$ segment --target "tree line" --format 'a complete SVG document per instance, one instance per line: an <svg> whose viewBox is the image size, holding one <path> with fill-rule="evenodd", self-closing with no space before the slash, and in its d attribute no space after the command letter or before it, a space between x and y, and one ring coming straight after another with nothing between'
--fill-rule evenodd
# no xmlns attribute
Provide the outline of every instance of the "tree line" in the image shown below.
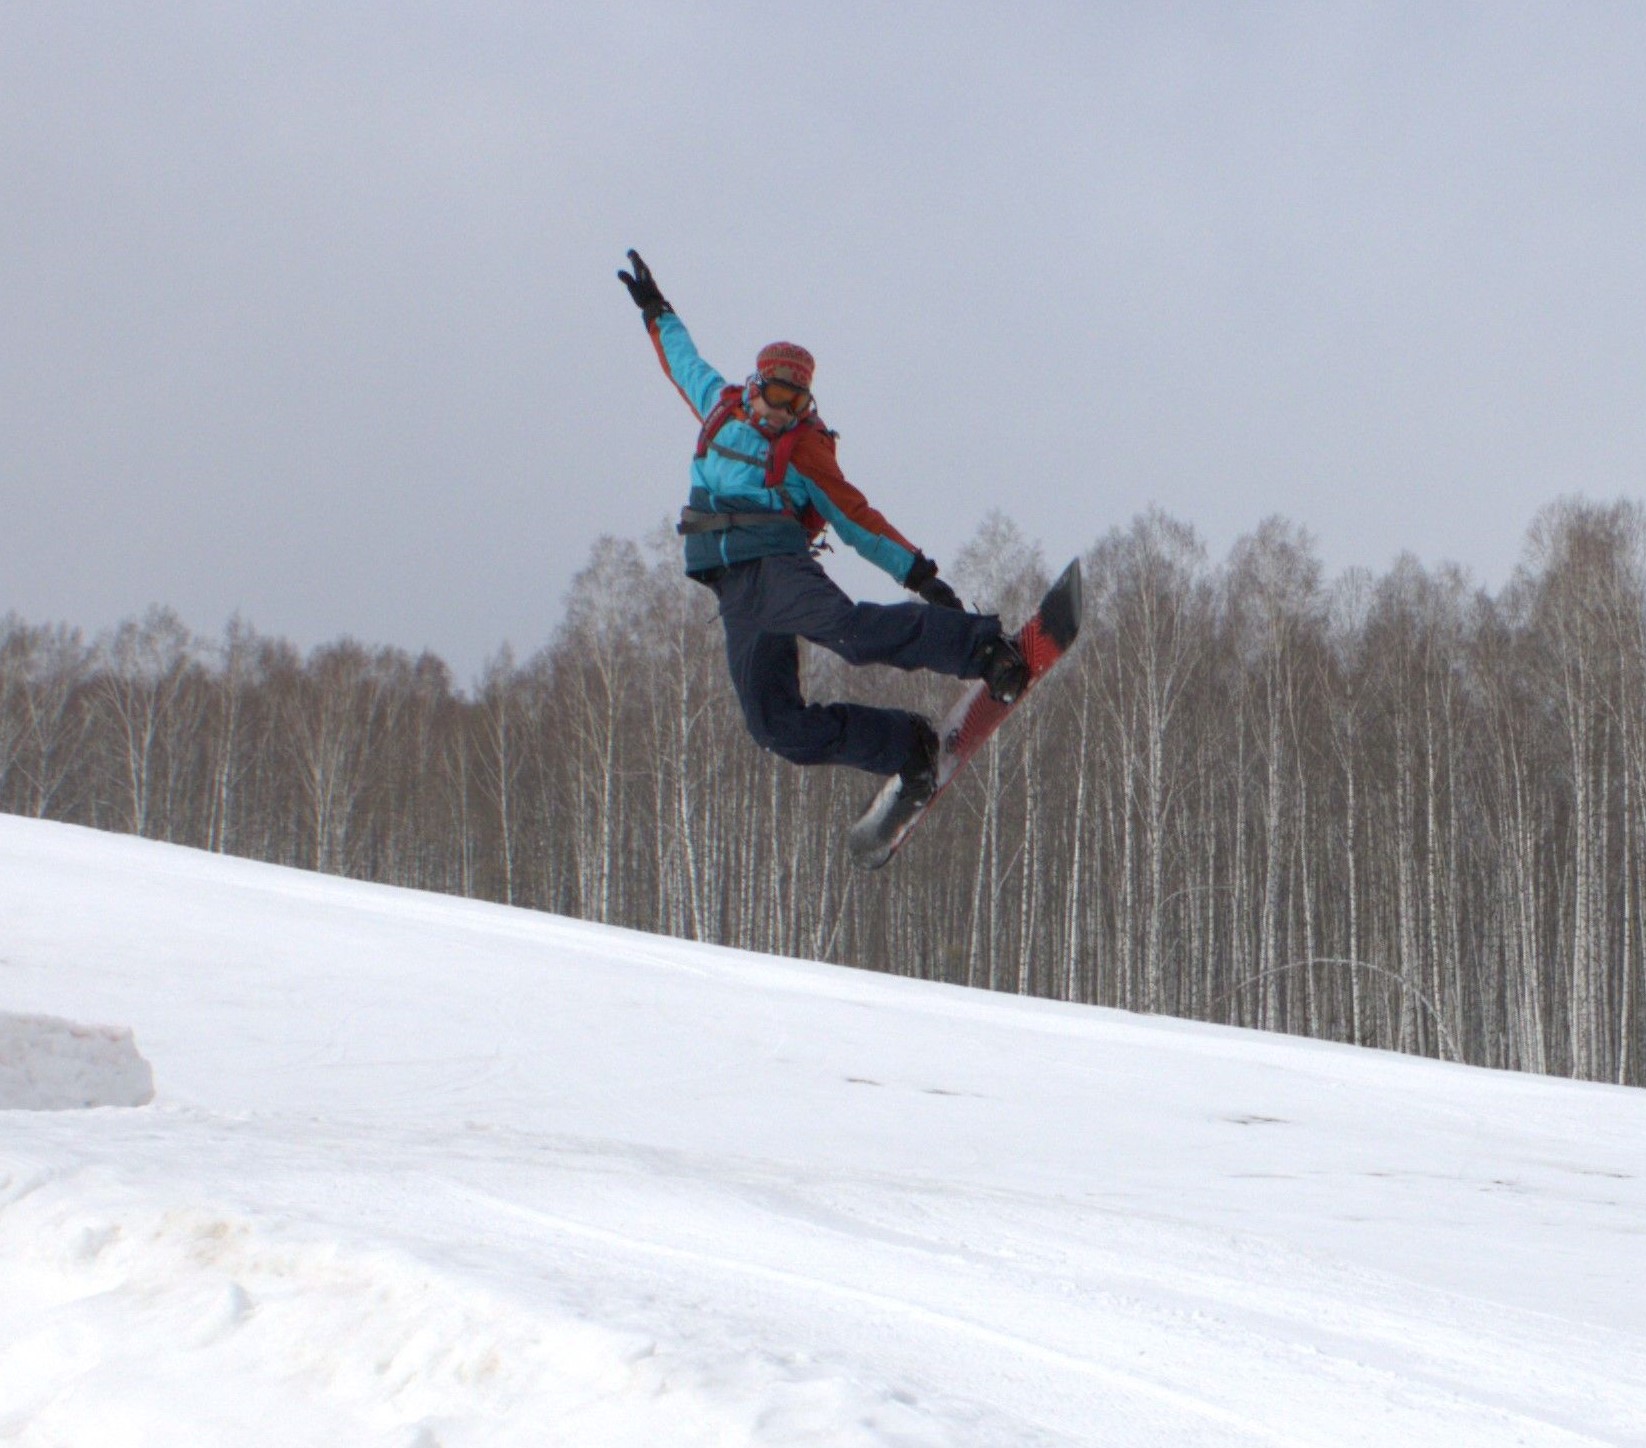
<svg viewBox="0 0 1646 1448"><path fill-rule="evenodd" d="M1087 551L1082 642L885 871L863 876L845 862L843 831L876 783L849 770L796 770L748 741L726 679L713 597L681 576L672 537L601 540L575 582L553 640L522 663L502 649L465 690L438 658L341 640L304 654L237 621L207 641L162 608L89 641L73 627L0 620L0 808L338 874L494 900L677 936L975 986L1284 1031L1507 1068L1642 1085L1646 864L1646 518L1639 506L1564 500L1538 517L1516 578L1494 596L1454 569L1401 560L1384 577L1356 571L1328 582L1306 534L1271 519L1214 565L1190 527L1151 511ZM947 572L966 599L1011 618L1024 615L1050 580L1041 552L995 516ZM811 696L894 699L939 715L956 689L951 681L846 667L815 649L805 663Z"/></svg>

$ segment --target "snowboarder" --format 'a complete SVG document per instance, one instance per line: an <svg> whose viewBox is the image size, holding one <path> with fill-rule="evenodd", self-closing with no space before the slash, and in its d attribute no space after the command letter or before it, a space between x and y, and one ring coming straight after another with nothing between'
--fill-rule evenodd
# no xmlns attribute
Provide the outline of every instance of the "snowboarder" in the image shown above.
<svg viewBox="0 0 1646 1448"><path fill-rule="evenodd" d="M638 252L628 251L632 271L618 271L644 321L664 369L701 424L691 471L691 490L680 520L687 574L717 593L732 681L755 742L796 764L843 764L882 776L899 775L905 799L927 799L935 789L939 741L930 721L918 713L851 703L807 704L800 688L798 637L824 646L852 664L878 663L983 681L994 698L1008 702L1024 688L1029 668L995 616L967 612L934 563L888 522L844 476L836 461L835 435L820 422L812 392L815 359L801 346L779 341L760 350L752 376L732 385L703 358ZM828 577L814 556L824 528L831 524L849 545L922 599L902 604L855 603Z"/></svg>

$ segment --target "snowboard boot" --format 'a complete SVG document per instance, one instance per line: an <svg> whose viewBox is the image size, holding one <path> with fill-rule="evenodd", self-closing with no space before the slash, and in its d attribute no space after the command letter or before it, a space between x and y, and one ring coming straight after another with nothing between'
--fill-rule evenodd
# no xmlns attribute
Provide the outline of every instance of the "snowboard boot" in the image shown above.
<svg viewBox="0 0 1646 1448"><path fill-rule="evenodd" d="M1002 633L984 644L978 654L981 677L991 698L1002 704L1011 704L1017 699L1029 682L1030 672L1029 665L1013 639Z"/></svg>
<svg viewBox="0 0 1646 1448"><path fill-rule="evenodd" d="M914 735L910 753L899 773L899 798L912 804L923 804L935 793L940 742L934 728L922 715L910 714Z"/></svg>

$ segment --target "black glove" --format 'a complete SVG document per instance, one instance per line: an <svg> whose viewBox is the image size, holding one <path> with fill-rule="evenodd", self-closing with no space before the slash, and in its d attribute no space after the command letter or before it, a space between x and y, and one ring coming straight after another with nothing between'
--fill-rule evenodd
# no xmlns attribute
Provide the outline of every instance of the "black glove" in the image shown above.
<svg viewBox="0 0 1646 1448"><path fill-rule="evenodd" d="M905 579L904 586L919 595L927 604L962 611L963 605L959 597L948 584L937 577L938 569L935 563L924 555L917 553L916 558Z"/></svg>
<svg viewBox="0 0 1646 1448"><path fill-rule="evenodd" d="M672 312L673 308L663 296L649 268L635 250L630 249L627 254L633 270L632 274L620 270L617 274L618 278L627 288L634 302L641 310L643 319L648 325L663 313Z"/></svg>

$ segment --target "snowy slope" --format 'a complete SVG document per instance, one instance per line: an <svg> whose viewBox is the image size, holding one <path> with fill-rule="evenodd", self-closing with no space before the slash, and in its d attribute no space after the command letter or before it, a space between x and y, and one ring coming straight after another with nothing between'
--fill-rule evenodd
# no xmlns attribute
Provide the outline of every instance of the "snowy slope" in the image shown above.
<svg viewBox="0 0 1646 1448"><path fill-rule="evenodd" d="M710 948L495 907L346 882L0 816L0 1011L129 1030L154 1076L151 1106L0 1114L0 1442L28 1445L395 1445L821 1445L1646 1445L1646 1093L1498 1074L1283 1038L995 996Z"/></svg>

